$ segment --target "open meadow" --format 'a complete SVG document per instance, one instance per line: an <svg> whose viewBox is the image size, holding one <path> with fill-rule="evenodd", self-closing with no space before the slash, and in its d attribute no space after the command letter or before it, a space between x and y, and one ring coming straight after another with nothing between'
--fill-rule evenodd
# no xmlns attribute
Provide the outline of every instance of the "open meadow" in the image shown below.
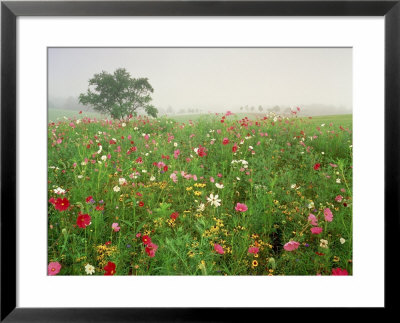
<svg viewBox="0 0 400 323"><path fill-rule="evenodd" d="M133 117L122 120L104 120L72 112L66 117L49 114L48 136L48 275L73 275L352 275L352 115L342 115L315 117L260 115L246 117L229 112L191 117L162 118Z"/></svg>

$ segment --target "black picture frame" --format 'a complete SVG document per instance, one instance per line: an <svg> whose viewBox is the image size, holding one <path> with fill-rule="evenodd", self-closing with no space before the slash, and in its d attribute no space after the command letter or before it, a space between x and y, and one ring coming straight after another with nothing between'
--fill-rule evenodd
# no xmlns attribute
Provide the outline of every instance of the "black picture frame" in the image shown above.
<svg viewBox="0 0 400 323"><path fill-rule="evenodd" d="M0 197L1 209L1 322L81 322L176 321L236 321L244 311L248 312L247 320L267 309L216 308L212 309L162 308L66 308L16 308L17 291L16 286L16 191L17 187L16 178L16 132L17 128L16 119L16 19L20 16L385 16L385 151L384 155L385 165L385 225L385 312L396 309L395 289L399 282L395 261L398 253L397 243L392 243L399 235L400 173L400 0L359 1L264 1L121 1L43 2L5 1L1 3L1 193ZM264 319L271 319L275 312L281 314L288 309L273 309ZM371 259L371 276L373 273L373 259ZM323 315L330 315L331 310Z"/></svg>

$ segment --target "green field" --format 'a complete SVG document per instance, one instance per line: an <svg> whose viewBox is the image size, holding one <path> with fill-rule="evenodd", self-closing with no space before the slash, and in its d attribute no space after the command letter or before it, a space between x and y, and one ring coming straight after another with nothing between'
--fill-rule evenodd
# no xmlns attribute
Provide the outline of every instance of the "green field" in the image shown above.
<svg viewBox="0 0 400 323"><path fill-rule="evenodd" d="M97 114L98 121L88 121L84 113L50 110L48 120L61 122L48 124L48 181L49 203L48 244L49 274L71 275L321 275L352 274L352 115L265 119L260 115L209 115L165 117L154 119L139 117L128 120L107 122Z"/></svg>

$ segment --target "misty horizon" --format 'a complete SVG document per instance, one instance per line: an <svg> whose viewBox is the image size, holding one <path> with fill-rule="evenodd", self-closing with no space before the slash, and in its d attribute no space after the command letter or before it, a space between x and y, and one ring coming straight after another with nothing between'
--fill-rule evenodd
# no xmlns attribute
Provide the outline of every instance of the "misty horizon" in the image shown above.
<svg viewBox="0 0 400 323"><path fill-rule="evenodd" d="M181 112L198 111L202 113L231 111L236 112L258 112L261 105L264 112L277 106L283 109L301 107L307 108L314 114L333 114L323 110L334 110L335 114L343 114L352 113L352 48L347 48L48 48L48 93L49 109L79 109L80 105L75 106L78 96L87 91L89 79L95 74L105 71L112 73L118 68L126 68L133 78L147 77L154 90L152 104L165 114L172 109L174 114Z"/></svg>

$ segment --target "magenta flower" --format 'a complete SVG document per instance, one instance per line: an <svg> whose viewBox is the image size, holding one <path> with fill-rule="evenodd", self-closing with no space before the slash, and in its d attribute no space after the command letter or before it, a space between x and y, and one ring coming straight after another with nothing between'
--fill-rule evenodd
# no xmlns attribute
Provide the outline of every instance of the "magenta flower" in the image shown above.
<svg viewBox="0 0 400 323"><path fill-rule="evenodd" d="M324 230L320 227L314 227L310 229L312 234L319 234Z"/></svg>
<svg viewBox="0 0 400 323"><path fill-rule="evenodd" d="M347 276L348 274L347 270L346 269L338 268L332 268L332 275L339 276Z"/></svg>
<svg viewBox="0 0 400 323"><path fill-rule="evenodd" d="M328 222L332 222L333 218L333 215L330 209L328 208L327 207L324 211L324 216L326 221Z"/></svg>
<svg viewBox="0 0 400 323"><path fill-rule="evenodd" d="M335 201L340 202L343 200L343 196L339 195L337 195L335 199Z"/></svg>
<svg viewBox="0 0 400 323"><path fill-rule="evenodd" d="M248 252L248 253L257 254L259 252L259 248L257 247L249 247Z"/></svg>
<svg viewBox="0 0 400 323"><path fill-rule="evenodd" d="M59 262L50 262L48 266L48 275L57 275L59 273L62 266L61 265Z"/></svg>
<svg viewBox="0 0 400 323"><path fill-rule="evenodd" d="M300 244L299 242L294 241L290 241L284 245L284 249L287 251L292 251L298 249L298 248Z"/></svg>
<svg viewBox="0 0 400 323"><path fill-rule="evenodd" d="M222 246L218 244L214 244L214 248L217 253L220 254L224 254L224 251Z"/></svg>
<svg viewBox="0 0 400 323"><path fill-rule="evenodd" d="M308 219L309 223L310 221L313 226L317 226L318 225L316 216L312 214L309 214Z"/></svg>
<svg viewBox="0 0 400 323"><path fill-rule="evenodd" d="M113 223L112 225L112 229L116 232L118 232L120 229L119 225L117 224L119 223Z"/></svg>
<svg viewBox="0 0 400 323"><path fill-rule="evenodd" d="M248 210L248 208L245 204L239 203L238 202L235 208L235 210L240 212L244 212Z"/></svg>

